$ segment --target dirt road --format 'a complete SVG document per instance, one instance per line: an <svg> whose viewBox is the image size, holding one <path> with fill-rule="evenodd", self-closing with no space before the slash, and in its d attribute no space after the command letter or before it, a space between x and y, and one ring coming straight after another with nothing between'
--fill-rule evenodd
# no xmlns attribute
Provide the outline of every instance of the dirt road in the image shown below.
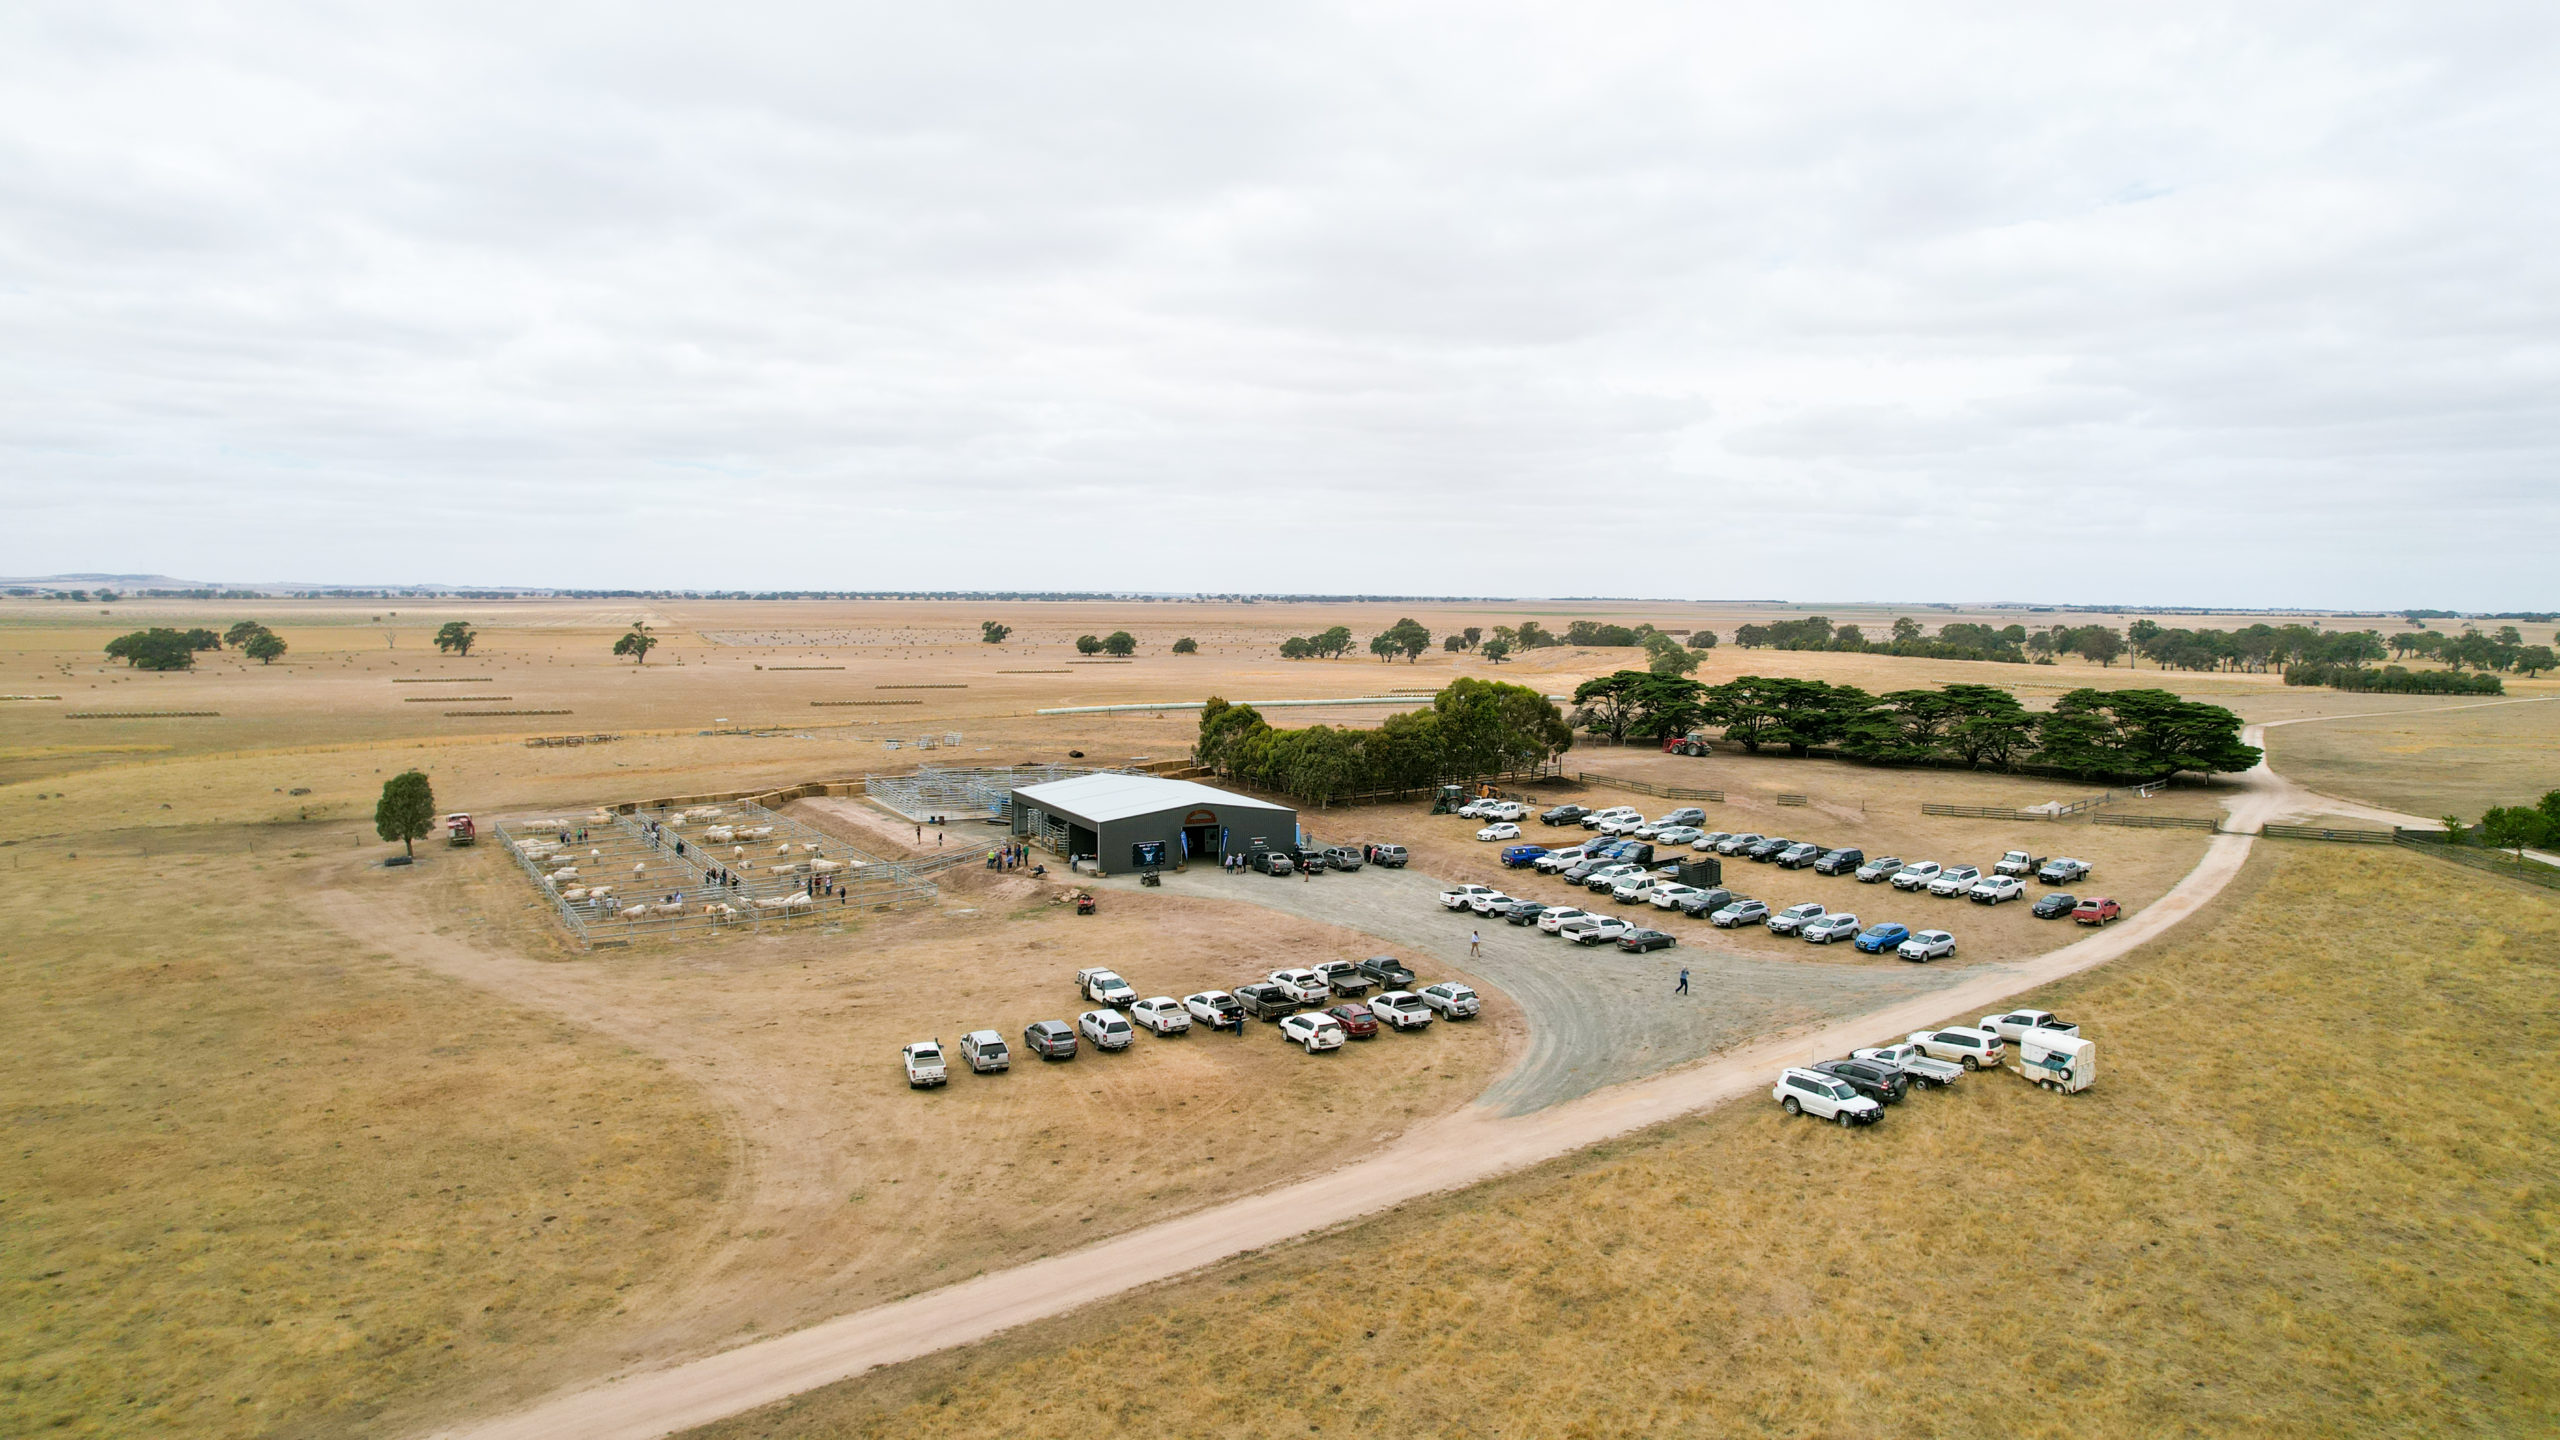
<svg viewBox="0 0 2560 1440"><path fill-rule="evenodd" d="M525 1411L442 1432L453 1440L651 1440L865 1372L978 1339L1428 1194L1462 1187L1753 1092L1781 1066L1990 1008L2013 995L2120 957L2171 929L2210 902L2239 871L2253 843L2251 833L2216 835L2200 863L2166 897L2122 923L2034 959L1977 967L1952 984L1857 1015L1766 1039L1691 1067L1616 1086L1528 1115L1507 1117L1479 1105L1420 1128L1389 1151L1338 1170L1133 1232L1109 1241L845 1316L700 1360L559 1396ZM2298 812L2302 801L2261 762L2231 804L2234 830L2252 832L2270 818Z"/></svg>

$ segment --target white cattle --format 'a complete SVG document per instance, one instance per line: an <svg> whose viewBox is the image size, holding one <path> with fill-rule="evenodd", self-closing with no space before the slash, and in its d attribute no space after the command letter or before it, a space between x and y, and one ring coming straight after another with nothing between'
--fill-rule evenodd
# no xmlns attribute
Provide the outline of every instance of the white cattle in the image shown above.
<svg viewBox="0 0 2560 1440"><path fill-rule="evenodd" d="M724 844L734 842L735 832L732 827L722 826L716 826L705 829L702 839L708 843Z"/></svg>
<svg viewBox="0 0 2560 1440"><path fill-rule="evenodd" d="M802 892L785 896L754 899L751 903L761 910L783 910L806 907L814 903L811 897Z"/></svg>
<svg viewBox="0 0 2560 1440"><path fill-rule="evenodd" d="M560 898L565 902L576 903L589 899L590 891L584 888L572 888L560 892Z"/></svg>
<svg viewBox="0 0 2560 1440"><path fill-rule="evenodd" d="M617 912L621 918L630 919L643 918L648 912L648 906L635 904L624 908Z"/></svg>
<svg viewBox="0 0 2560 1440"><path fill-rule="evenodd" d="M658 916L680 916L686 912L686 906L681 903L671 902L652 903L646 907L648 913Z"/></svg>
<svg viewBox="0 0 2560 1440"><path fill-rule="evenodd" d="M810 872L816 874L832 873L847 868L843 862L819 859L808 862L805 868Z"/></svg>
<svg viewBox="0 0 2560 1440"><path fill-rule="evenodd" d="M631 873L636 875L645 873L647 868L646 862L637 862L631 868Z"/></svg>
<svg viewBox="0 0 2560 1440"><path fill-rule="evenodd" d="M774 832L774 827L768 825L749 828L740 832L741 838L753 840L763 840L771 837Z"/></svg>

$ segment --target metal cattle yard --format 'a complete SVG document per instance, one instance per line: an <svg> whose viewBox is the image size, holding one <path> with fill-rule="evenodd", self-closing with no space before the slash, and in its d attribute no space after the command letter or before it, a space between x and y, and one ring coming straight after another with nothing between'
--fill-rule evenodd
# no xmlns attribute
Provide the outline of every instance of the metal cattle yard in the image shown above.
<svg viewBox="0 0 2560 1440"><path fill-rule="evenodd" d="M912 863L883 860L748 799L680 807L668 802L627 813L618 809L501 819L492 827L496 838L551 902L564 923L584 944L619 944L635 939L792 923L931 900L939 891ZM733 879L714 880L713 870L725 871Z"/></svg>
<svg viewBox="0 0 2560 1440"><path fill-rule="evenodd" d="M1012 791L1017 788L1095 773L1102 767L1054 765L969 768L924 766L909 774L869 777L865 782L866 793L875 801L914 823L929 823L934 816L963 817L991 821L1009 818Z"/></svg>

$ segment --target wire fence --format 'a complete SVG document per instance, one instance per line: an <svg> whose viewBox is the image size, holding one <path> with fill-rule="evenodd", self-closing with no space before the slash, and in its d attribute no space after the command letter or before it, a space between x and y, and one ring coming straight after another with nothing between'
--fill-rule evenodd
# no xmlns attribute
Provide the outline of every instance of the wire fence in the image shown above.
<svg viewBox="0 0 2560 1440"><path fill-rule="evenodd" d="M1726 800L1726 793L1720 789L1676 786L1599 772L1578 772L1576 778L1583 783L1598 784L1663 798L1707 801L1721 803Z"/></svg>
<svg viewBox="0 0 2560 1440"><path fill-rule="evenodd" d="M913 862L882 860L751 800L734 799L719 803L600 809L572 819L555 816L515 817L495 821L491 832L551 902L560 920L587 946L739 928L755 929L932 900L939 892Z"/></svg>
<svg viewBox="0 0 2560 1440"><path fill-rule="evenodd" d="M2437 831L2411 831L2403 829L2394 832L2393 840L2399 847L2449 862L2549 889L2560 889L2560 868L2518 856L2510 851L2481 849L2449 842Z"/></svg>
<svg viewBox="0 0 2560 1440"><path fill-rule="evenodd" d="M2394 844L2398 833L2392 830L2345 829L2270 823L2262 827L2261 833L2267 837L2381 845Z"/></svg>

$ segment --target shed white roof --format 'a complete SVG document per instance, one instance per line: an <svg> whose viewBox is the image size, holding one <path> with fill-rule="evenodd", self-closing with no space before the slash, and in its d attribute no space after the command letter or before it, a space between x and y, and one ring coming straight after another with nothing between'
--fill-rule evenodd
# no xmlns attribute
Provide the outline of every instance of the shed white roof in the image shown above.
<svg viewBox="0 0 2560 1440"><path fill-rule="evenodd" d="M1061 811L1098 823L1118 820L1179 808L1243 806L1270 811L1288 808L1189 781L1146 775L1100 773L1023 787L1013 792L1019 802L1027 802L1046 810Z"/></svg>

